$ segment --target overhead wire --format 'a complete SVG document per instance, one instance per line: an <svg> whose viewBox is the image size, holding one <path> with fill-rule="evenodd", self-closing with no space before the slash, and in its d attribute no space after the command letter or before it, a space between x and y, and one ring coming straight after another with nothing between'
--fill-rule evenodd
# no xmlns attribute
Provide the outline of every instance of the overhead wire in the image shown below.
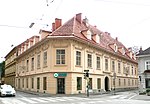
<svg viewBox="0 0 150 104"><path fill-rule="evenodd" d="M107 2L114 3L123 4L127 4L139 6L150 6L150 4L144 4L138 3L128 2L118 1L106 0L95 0L98 1Z"/></svg>

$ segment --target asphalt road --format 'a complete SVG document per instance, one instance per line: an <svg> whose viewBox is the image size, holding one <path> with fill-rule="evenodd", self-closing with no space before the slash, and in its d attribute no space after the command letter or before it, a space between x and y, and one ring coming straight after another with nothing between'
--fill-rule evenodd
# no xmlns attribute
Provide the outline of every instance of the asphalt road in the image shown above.
<svg viewBox="0 0 150 104"><path fill-rule="evenodd" d="M67 96L63 95L58 96L41 96L34 94L25 93L21 92L17 92L17 93L16 97L0 97L0 104L113 104L111 103L118 104L150 104L150 96L142 95L138 95L138 93L134 92L130 91L132 92L121 92L114 94L116 95L111 94L95 95L90 95L90 97L86 97L86 95Z"/></svg>

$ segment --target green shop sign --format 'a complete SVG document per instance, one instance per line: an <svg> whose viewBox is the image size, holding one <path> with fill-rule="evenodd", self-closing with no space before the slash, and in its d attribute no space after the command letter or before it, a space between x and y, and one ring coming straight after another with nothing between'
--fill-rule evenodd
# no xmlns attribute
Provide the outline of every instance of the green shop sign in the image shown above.
<svg viewBox="0 0 150 104"><path fill-rule="evenodd" d="M60 77L66 77L67 75L67 73L54 73L54 76L55 78Z"/></svg>

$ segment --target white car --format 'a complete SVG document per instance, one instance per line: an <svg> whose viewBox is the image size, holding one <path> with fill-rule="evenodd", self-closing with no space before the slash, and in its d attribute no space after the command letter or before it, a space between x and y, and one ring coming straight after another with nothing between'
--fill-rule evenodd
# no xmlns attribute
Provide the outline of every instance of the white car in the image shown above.
<svg viewBox="0 0 150 104"><path fill-rule="evenodd" d="M5 85L0 85L0 96L15 96L16 94L16 92L14 88L10 85L3 84Z"/></svg>

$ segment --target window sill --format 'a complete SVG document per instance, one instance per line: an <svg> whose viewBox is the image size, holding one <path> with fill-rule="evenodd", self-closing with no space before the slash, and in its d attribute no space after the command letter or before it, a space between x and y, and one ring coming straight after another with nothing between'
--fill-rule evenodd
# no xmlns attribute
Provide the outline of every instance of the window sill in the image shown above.
<svg viewBox="0 0 150 104"><path fill-rule="evenodd" d="M42 68L38 67L37 70L38 68L38 70Z"/></svg>
<svg viewBox="0 0 150 104"><path fill-rule="evenodd" d="M111 72L109 71L103 71L103 73L111 74Z"/></svg>
<svg viewBox="0 0 150 104"><path fill-rule="evenodd" d="M58 64L53 66L57 67L66 67L68 65L62 64Z"/></svg>
<svg viewBox="0 0 150 104"><path fill-rule="evenodd" d="M101 68L97 68L96 70L101 70Z"/></svg>
<svg viewBox="0 0 150 104"><path fill-rule="evenodd" d="M46 65L44 66L42 67L44 68L49 67Z"/></svg>
<svg viewBox="0 0 150 104"><path fill-rule="evenodd" d="M88 69L92 69L92 67L87 67Z"/></svg>
<svg viewBox="0 0 150 104"><path fill-rule="evenodd" d="M82 68L82 66L80 65L75 65L75 67L78 67Z"/></svg>

